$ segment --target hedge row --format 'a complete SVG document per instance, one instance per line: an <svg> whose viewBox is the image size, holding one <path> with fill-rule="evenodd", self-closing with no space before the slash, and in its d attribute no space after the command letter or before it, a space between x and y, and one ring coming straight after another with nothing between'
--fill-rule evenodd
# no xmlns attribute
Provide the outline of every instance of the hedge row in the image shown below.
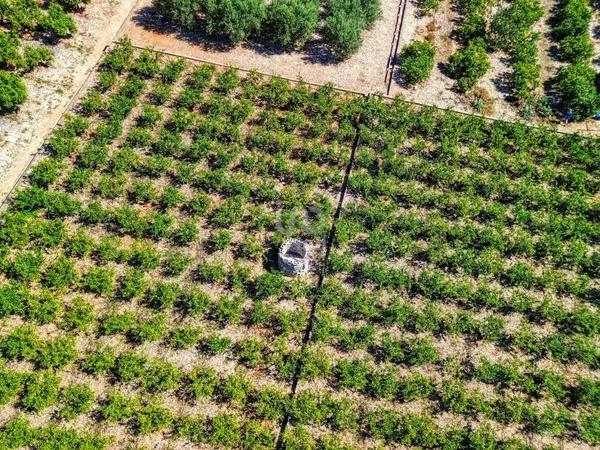
<svg viewBox="0 0 600 450"><path fill-rule="evenodd" d="M575 121L583 120L593 115L600 105L596 72L588 65L593 53L593 47L590 37L591 9L589 3L583 0L560 0L557 5L552 21L552 35L558 42L560 58L569 63L559 70L553 82L553 89L557 98L557 103L563 114L570 110Z"/></svg>
<svg viewBox="0 0 600 450"><path fill-rule="evenodd" d="M178 25L190 29L200 29L213 36L221 37L233 44L252 39L264 39L286 48L300 47L312 39L314 34L318 32L337 57L344 60L360 49L362 39L360 34L363 30L371 28L380 15L380 0L277 0L267 3L262 0L200 0L191 4L170 0L154 0L153 4L156 9ZM320 29L321 15L323 24Z"/></svg>

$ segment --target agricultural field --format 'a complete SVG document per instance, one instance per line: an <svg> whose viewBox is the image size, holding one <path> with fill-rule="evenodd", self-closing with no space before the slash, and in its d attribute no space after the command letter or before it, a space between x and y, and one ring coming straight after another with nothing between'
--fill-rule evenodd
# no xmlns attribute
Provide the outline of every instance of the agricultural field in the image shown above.
<svg viewBox="0 0 600 450"><path fill-rule="evenodd" d="M328 85L316 87L136 49L124 38L106 54L90 86L53 134L3 211L0 236L0 448L63 449L141 448L344 449L373 448L514 449L588 449L600 445L599 184L600 140L411 106L401 101L343 93ZM289 238L303 239L310 247L311 268L305 277L287 277L277 269L277 250Z"/></svg>
<svg viewBox="0 0 600 450"><path fill-rule="evenodd" d="M299 2L295 0L279 0L274 2L230 0L222 1L200 1L192 5L172 0L142 0L124 32L138 46L150 45L160 50L215 63L258 70L265 73L322 84L330 81L337 87L363 93L399 96L416 103L507 120L556 126L565 131L599 133L600 126L594 115L600 112L600 98L595 78L598 68L596 8L585 0L516 0L508 2L495 2L487 0L326 0L319 2ZM320 3L320 13L315 12L316 3ZM234 7L239 1L244 7Z"/></svg>

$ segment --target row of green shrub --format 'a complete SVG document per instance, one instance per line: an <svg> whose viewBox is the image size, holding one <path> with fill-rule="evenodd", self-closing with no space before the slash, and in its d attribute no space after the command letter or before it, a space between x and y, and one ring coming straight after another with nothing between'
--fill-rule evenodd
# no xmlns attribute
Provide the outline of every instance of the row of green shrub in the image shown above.
<svg viewBox="0 0 600 450"><path fill-rule="evenodd" d="M541 233L537 236L528 230L522 229L506 231L501 228L504 216L476 227L472 225L464 225L443 217L437 211L430 211L423 218L415 212L400 213L392 220L386 222L389 230L362 225L362 230L368 233L364 240L365 249L370 253L394 256L408 256L422 252L434 254L442 254L451 249L456 250L451 256L457 260L463 258L466 263L463 267L465 272L473 274L497 274L506 265L502 258L514 256L532 258L552 264L557 268L568 268L577 272L583 272L594 278L598 273L598 253L594 252L587 256L587 248L592 236L583 236L569 239L556 234ZM350 204L346 220L362 221L357 215L360 208L355 204ZM421 238L427 241L427 246L414 242L412 238ZM367 208L378 208L374 205ZM499 207L500 213L505 211ZM402 232L401 236L394 234Z"/></svg>
<svg viewBox="0 0 600 450"><path fill-rule="evenodd" d="M537 0L517 0L496 13L490 23L490 34L488 40L494 49L501 50L509 54L511 58L511 63L513 70L511 74L511 85L512 95L520 102L532 102L535 98L535 91L540 85L540 73L541 67L538 62L538 51L537 42L540 36L536 33L532 32L531 27L543 16L543 9L541 3Z"/></svg>
<svg viewBox="0 0 600 450"><path fill-rule="evenodd" d="M583 170L591 175L599 166L597 155L600 139L593 137L586 137L579 134L560 134L546 127L533 128L523 123L512 123L456 113L452 111L441 111L433 107L416 108L404 102L399 98L387 103L385 99L377 96L371 96L367 99L362 99L357 108L361 110L361 147L369 147L379 152L383 156L393 156L392 150L407 147L407 143L421 140L432 148L431 155L457 162L462 160L483 159L487 160L490 155L497 155L509 162L518 162L517 155L524 154L529 155L542 166L562 167ZM484 148L486 152L464 151L470 148Z"/></svg>
<svg viewBox="0 0 600 450"><path fill-rule="evenodd" d="M5 423L0 432L0 447L7 449L30 448L34 450L50 450L61 449L84 450L103 450L110 447L112 443L112 439L95 433L77 432L76 430L65 428L52 424L41 427L34 427L26 418L14 418Z"/></svg>
<svg viewBox="0 0 600 450"><path fill-rule="evenodd" d="M558 71L553 83L553 89L556 96L557 104L563 115L570 109L574 120L579 121L592 116L600 105L600 97L598 92L597 75L594 69L589 66L589 61L593 54L593 47L590 37L591 8L588 2L581 0L560 0L557 5L552 20L552 36L558 43L558 50L560 58L569 63Z"/></svg>
<svg viewBox="0 0 600 450"><path fill-rule="evenodd" d="M77 29L74 21L65 10L70 11L78 9L89 1L71 0L64 0L52 1L44 4L31 0L6 0L0 3L0 23L6 31L0 30L0 114L16 110L27 98L27 89L20 76L39 66L49 65L52 61L53 55L50 47L38 45L22 44L20 37L27 33L35 33L44 38L55 41L72 35Z"/></svg>
<svg viewBox="0 0 600 450"><path fill-rule="evenodd" d="M361 34L363 30L371 28L381 13L379 0L314 0L305 1L297 0L277 0L267 3L262 0L201 0L191 3L183 3L171 0L155 0L153 4L155 8L179 26L189 29L200 29L210 35L224 38L233 44L252 39L264 39L286 48L300 47L312 39L317 31L338 58L345 59L359 50L362 41ZM323 26L319 27L322 18Z"/></svg>

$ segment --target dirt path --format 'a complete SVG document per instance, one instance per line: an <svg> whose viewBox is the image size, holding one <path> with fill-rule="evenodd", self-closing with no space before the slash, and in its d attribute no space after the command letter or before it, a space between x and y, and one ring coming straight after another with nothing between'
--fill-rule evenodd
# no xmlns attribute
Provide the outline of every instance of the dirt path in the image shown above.
<svg viewBox="0 0 600 450"><path fill-rule="evenodd" d="M55 56L53 64L48 68L41 68L29 74L25 78L29 91L29 99L17 113L0 117L0 202L4 200L48 135L65 111L74 95L94 68L105 47L112 41L134 6L136 0L93 0L83 13L74 15L79 30L73 38L61 42L53 48Z"/></svg>

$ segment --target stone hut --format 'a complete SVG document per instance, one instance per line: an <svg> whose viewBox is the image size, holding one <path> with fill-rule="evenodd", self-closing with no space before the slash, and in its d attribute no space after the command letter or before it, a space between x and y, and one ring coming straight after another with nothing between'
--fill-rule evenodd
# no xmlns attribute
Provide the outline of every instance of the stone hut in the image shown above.
<svg viewBox="0 0 600 450"><path fill-rule="evenodd" d="M306 243L296 239L291 239L284 242L279 251L278 260L279 268L288 275L301 276L305 275L308 271L309 265L309 253Z"/></svg>

